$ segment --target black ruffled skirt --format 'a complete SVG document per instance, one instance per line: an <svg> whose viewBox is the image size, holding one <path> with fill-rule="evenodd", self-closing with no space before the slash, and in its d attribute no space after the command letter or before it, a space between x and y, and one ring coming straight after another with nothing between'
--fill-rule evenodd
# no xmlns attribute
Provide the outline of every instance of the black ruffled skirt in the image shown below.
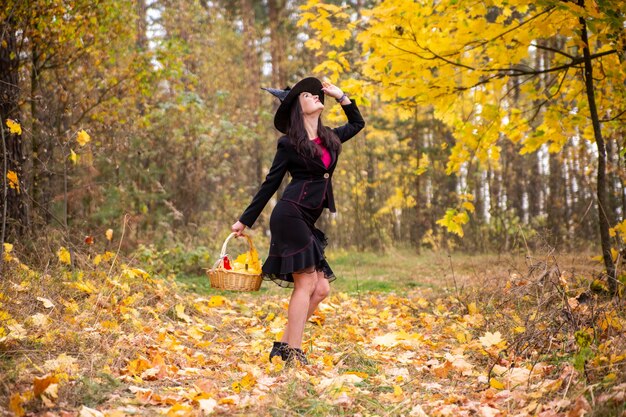
<svg viewBox="0 0 626 417"><path fill-rule="evenodd" d="M318 271L322 271L327 279L332 282L336 278L325 258L324 250L327 245L327 239L323 232L315 227L315 223L323 211L323 207L316 209L308 209L287 201L279 200L272 212L270 219L271 242L268 256L262 267L263 279L274 282L281 287L290 288L294 287L293 273L314 267Z"/></svg>

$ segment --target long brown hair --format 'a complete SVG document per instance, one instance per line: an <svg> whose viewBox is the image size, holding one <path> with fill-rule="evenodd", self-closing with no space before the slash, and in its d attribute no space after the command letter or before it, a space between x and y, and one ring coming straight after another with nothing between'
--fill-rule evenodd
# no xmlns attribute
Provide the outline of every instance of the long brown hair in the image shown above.
<svg viewBox="0 0 626 417"><path fill-rule="evenodd" d="M287 130L287 134L297 153L303 156L316 157L320 157L322 153L321 149L311 140L309 140L307 132L304 125L302 108L298 99L292 104L290 111L290 121ZM320 139L323 146L330 150L335 151L338 156L341 151L341 142L337 135L329 128L323 125L320 116L318 123L317 134Z"/></svg>

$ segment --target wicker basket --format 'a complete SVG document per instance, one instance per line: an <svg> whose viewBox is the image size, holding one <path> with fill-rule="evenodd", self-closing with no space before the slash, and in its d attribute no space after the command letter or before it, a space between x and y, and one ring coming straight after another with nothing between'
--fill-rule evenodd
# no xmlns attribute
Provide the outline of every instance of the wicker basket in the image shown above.
<svg viewBox="0 0 626 417"><path fill-rule="evenodd" d="M237 235L232 232L226 239L222 247L219 258L211 269L207 269L207 273L209 277L211 287L224 290L243 291L258 291L262 282L261 274L257 274L242 272L237 272L225 269L223 265L223 261L226 255L226 250L228 242L232 237ZM251 253L254 248L251 238L245 234L241 236L246 237Z"/></svg>

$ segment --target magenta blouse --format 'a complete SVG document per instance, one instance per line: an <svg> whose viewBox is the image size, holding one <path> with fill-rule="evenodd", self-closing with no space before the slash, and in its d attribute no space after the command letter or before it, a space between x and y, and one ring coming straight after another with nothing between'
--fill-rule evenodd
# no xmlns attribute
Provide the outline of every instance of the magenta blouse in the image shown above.
<svg viewBox="0 0 626 417"><path fill-rule="evenodd" d="M322 154L321 159L327 169L330 166L331 162L331 156L327 148L323 145L322 144L321 138L318 137L312 140L321 148L322 152Z"/></svg>

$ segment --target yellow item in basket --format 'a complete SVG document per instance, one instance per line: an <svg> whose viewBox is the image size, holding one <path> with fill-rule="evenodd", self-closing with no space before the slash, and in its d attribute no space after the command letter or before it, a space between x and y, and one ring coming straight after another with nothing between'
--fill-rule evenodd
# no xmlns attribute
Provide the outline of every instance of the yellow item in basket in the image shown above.
<svg viewBox="0 0 626 417"><path fill-rule="evenodd" d="M261 274L261 267L257 252L254 248L250 251L248 251L239 255L232 264L233 271L237 272L241 272L253 274Z"/></svg>

